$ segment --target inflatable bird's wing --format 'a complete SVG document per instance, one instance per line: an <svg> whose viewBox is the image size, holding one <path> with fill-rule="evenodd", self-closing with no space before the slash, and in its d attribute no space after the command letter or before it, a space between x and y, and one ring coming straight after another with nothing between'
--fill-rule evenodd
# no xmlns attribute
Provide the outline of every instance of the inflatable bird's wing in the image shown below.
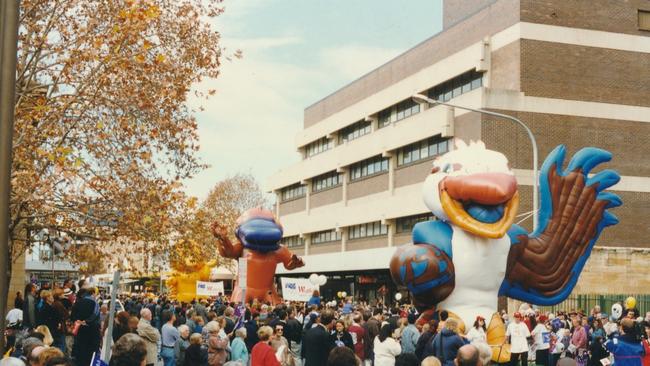
<svg viewBox="0 0 650 366"><path fill-rule="evenodd" d="M589 178L589 172L596 166L611 159L611 152L591 147L585 148L576 153L563 171L563 165L566 149L562 144L551 152L545 161L540 172L540 198L539 224L537 230L529 236L523 228L513 225L509 233L512 243L508 258L505 278L500 289L500 294L537 305L552 305L563 301L572 291L597 239L604 228L618 223L618 218L606 210L621 205L621 199L615 194L603 191L617 183L621 178L614 170L603 170Z"/></svg>

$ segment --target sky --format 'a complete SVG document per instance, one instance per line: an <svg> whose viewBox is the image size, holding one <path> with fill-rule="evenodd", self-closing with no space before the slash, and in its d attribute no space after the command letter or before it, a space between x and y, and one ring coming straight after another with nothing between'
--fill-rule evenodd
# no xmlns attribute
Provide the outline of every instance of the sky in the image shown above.
<svg viewBox="0 0 650 366"><path fill-rule="evenodd" d="M294 142L296 134L302 129L304 108L316 102L437 33L442 29L442 0L411 0L407 1L367 0L224 0L225 12L214 21L215 29L221 33L221 41L227 55L238 49L243 50L243 58L230 61L224 59L221 74L217 79L205 81L196 87L202 89L217 89L216 95L207 101L189 100L192 106L202 105L205 110L196 114L199 130L201 150L198 155L210 167L184 183L186 192L201 199L205 198L210 189L219 181L239 173L251 173L265 190L267 178L275 172L300 160Z"/></svg>

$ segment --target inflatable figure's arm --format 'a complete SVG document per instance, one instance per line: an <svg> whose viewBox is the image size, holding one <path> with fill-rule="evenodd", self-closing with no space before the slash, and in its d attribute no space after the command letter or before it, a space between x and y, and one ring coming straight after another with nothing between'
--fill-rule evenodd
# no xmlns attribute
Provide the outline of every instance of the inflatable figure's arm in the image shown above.
<svg viewBox="0 0 650 366"><path fill-rule="evenodd" d="M598 165L611 159L611 153L597 148L584 148L575 154L565 170L563 166L566 149L561 144L551 152L545 161L540 172L540 209L538 213L539 223L536 231L528 235L524 229L514 225L508 233L512 241L507 263L506 275L499 294L539 305L552 305L563 301L572 291L597 239L604 228L617 223L618 219L606 209L622 205L618 195L603 191L617 183L621 178L614 170L603 170L589 178L589 172Z"/></svg>
<svg viewBox="0 0 650 366"><path fill-rule="evenodd" d="M243 245L240 243L233 244L228 237L226 228L222 226L215 221L211 226L212 233L217 240L219 254L223 257L229 258L236 259L241 257L243 253Z"/></svg>
<svg viewBox="0 0 650 366"><path fill-rule="evenodd" d="M292 253L288 248L283 245L276 251L276 258L279 263L283 263L285 268L288 270L292 270L304 266L303 260L295 254Z"/></svg>

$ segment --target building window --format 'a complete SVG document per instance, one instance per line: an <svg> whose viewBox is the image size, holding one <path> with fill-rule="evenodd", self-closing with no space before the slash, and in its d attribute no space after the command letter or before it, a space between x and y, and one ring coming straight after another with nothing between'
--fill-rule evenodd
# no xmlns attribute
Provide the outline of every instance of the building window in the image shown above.
<svg viewBox="0 0 650 366"><path fill-rule="evenodd" d="M348 230L348 235L349 239L357 239L376 236L386 235L388 231L387 226L380 223L380 220L375 222L368 223L352 226L350 226Z"/></svg>
<svg viewBox="0 0 650 366"><path fill-rule="evenodd" d="M389 163L389 158L382 158L381 156L377 156L372 158L353 164L350 169L350 180L356 180L368 176L388 171Z"/></svg>
<svg viewBox="0 0 650 366"><path fill-rule="evenodd" d="M411 97L401 102L396 105L396 122L409 117L414 114L419 113L420 109L420 105L413 100Z"/></svg>
<svg viewBox="0 0 650 366"><path fill-rule="evenodd" d="M331 230L323 231L311 234L311 244L319 244L337 241L341 241L341 233L333 229Z"/></svg>
<svg viewBox="0 0 650 366"><path fill-rule="evenodd" d="M638 10L638 28L641 30L650 31L650 10Z"/></svg>
<svg viewBox="0 0 650 366"><path fill-rule="evenodd" d="M293 236L289 236L282 239L282 244L289 248L302 247L304 246L304 239L297 235Z"/></svg>
<svg viewBox="0 0 650 366"><path fill-rule="evenodd" d="M310 157L319 154L332 148L333 146L333 140L324 137L311 143L305 146L305 151L306 157Z"/></svg>
<svg viewBox="0 0 650 366"><path fill-rule="evenodd" d="M430 98L444 102L478 88L482 86L482 77L483 73L471 70L436 86L428 90L427 94Z"/></svg>
<svg viewBox="0 0 650 366"><path fill-rule="evenodd" d="M299 183L283 188L281 192L281 197L282 201L286 201L295 199L303 197L306 195L306 186Z"/></svg>
<svg viewBox="0 0 650 366"><path fill-rule="evenodd" d="M449 149L449 139L442 139L439 137L432 137L403 147L398 151L397 160L397 165L399 166L412 163L421 160L438 155L446 153Z"/></svg>
<svg viewBox="0 0 650 366"><path fill-rule="evenodd" d="M378 113L378 127L381 128L385 127L391 123L392 121L392 111L393 107L392 106L383 110Z"/></svg>
<svg viewBox="0 0 650 366"><path fill-rule="evenodd" d="M430 213L425 213L427 214L422 214L404 217L398 218L396 220L396 233L411 232L416 223L428 221L435 220L435 217Z"/></svg>
<svg viewBox="0 0 650 366"><path fill-rule="evenodd" d="M356 139L371 132L371 121L360 121L338 131L339 139L339 143L342 143Z"/></svg>
<svg viewBox="0 0 650 366"><path fill-rule="evenodd" d="M342 182L342 175L334 170L333 172L327 173L312 179L312 191L315 192L321 191L326 189L340 185Z"/></svg>

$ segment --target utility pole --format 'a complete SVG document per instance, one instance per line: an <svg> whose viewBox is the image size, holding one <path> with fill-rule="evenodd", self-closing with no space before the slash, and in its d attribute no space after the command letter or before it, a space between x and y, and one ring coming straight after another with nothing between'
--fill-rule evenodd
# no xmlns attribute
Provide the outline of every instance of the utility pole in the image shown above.
<svg viewBox="0 0 650 366"><path fill-rule="evenodd" d="M15 104L15 92L18 26L19 20L19 0L5 0L0 3L0 142L0 311L5 315L11 275L10 271L9 228L10 221L9 217L10 185L11 180L13 124ZM5 323L3 320L0 324L0 330L4 335ZM0 337L0 348L4 350L4 337Z"/></svg>

